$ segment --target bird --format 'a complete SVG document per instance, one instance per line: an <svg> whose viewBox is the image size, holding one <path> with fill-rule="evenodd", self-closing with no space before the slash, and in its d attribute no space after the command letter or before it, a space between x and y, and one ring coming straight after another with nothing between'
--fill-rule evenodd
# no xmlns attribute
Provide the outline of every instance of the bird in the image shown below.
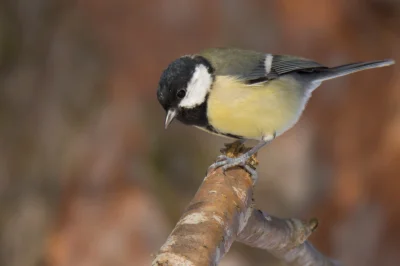
<svg viewBox="0 0 400 266"><path fill-rule="evenodd" d="M256 174L255 170L245 166L248 159L263 147L295 125L301 116L314 90L320 86L322 82L364 70L392 65L396 62L391 59L353 63L332 67L328 67L309 59L288 55L279 55L231 47L206 48L198 53L181 56L170 63L161 74L157 90L157 98L166 113L165 124L166 130L175 118L185 125L190 125L210 133L242 141L251 140L259 141L256 145L247 152L236 158L231 158L225 155L219 156L217 162L211 165L209 169L215 169L223 166L223 171L235 166L243 166L256 179Z"/></svg>

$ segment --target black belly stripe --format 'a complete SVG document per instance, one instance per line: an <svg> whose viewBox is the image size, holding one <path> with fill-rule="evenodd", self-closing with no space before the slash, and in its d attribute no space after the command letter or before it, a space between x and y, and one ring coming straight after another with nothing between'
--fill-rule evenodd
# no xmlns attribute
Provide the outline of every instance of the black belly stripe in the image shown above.
<svg viewBox="0 0 400 266"><path fill-rule="evenodd" d="M248 80L245 81L246 84L251 85L258 83L260 83L268 81L268 77L261 77L259 78Z"/></svg>
<svg viewBox="0 0 400 266"><path fill-rule="evenodd" d="M187 125L191 125L200 127L205 129L205 130L215 134L224 136L235 139L245 139L242 137L237 135L226 133L221 132L217 130L211 125L209 123L207 116L207 100L206 102L194 108L190 109L182 109L179 114L178 116L178 120Z"/></svg>

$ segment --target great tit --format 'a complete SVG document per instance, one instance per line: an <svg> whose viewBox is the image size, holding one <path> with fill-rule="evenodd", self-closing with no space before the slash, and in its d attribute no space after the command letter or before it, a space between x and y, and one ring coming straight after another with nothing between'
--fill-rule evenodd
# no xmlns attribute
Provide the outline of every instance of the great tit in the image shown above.
<svg viewBox="0 0 400 266"><path fill-rule="evenodd" d="M167 113L165 121L165 129L175 118L185 124L193 126L214 134L244 141L251 139L256 140L260 142L242 156L235 158L220 155L220 159L209 168L216 168L221 166L225 169L240 165L245 166L246 161L263 146L292 127L299 119L312 93L324 81L367 69L388 66L394 64L394 60L387 60L364 62L348 64L335 67L327 67L309 59L286 55L276 55L234 48L212 48L204 50L197 54L182 56L171 63L163 72L160 79L157 94L158 101ZM245 168L254 175L255 171Z"/></svg>

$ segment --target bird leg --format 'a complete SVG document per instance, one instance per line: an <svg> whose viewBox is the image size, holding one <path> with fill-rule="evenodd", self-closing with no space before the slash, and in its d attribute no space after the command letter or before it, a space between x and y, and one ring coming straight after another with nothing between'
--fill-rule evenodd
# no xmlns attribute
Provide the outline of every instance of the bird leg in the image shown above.
<svg viewBox="0 0 400 266"><path fill-rule="evenodd" d="M218 162L213 163L208 169L208 171L222 167L224 172L229 168L237 166L241 166L245 168L246 171L250 174L252 178L254 183L257 179L257 173L255 169L245 163L249 160L249 159L263 147L275 138L275 133L272 137L268 138L264 138L255 146L245 153L239 156L240 157L235 157L233 158L228 156L227 154L218 156L217 161ZM242 145L243 142L240 142L239 145Z"/></svg>

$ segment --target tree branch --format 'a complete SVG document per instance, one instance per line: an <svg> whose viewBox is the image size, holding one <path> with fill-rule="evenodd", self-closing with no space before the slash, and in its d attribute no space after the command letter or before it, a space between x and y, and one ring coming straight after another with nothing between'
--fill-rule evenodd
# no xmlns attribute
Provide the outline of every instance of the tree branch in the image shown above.
<svg viewBox="0 0 400 266"><path fill-rule="evenodd" d="M316 250L306 240L317 226L316 220L306 222L295 219L281 219L266 215L258 210L254 210L252 180L248 173L240 167L227 170L225 174L219 169L208 174L191 202L165 243L161 248L152 265L186 265L190 266L207 265L217 265L222 257L228 252L232 244L236 240L251 246L264 249L279 258L293 265L336 265ZM238 156L247 150L237 142L227 146L223 152L229 156ZM257 163L256 158L252 157L249 162L252 167Z"/></svg>
<svg viewBox="0 0 400 266"><path fill-rule="evenodd" d="M307 222L292 218L288 219L281 219L266 214L259 210L253 210L252 214L246 225L237 237L237 241L241 242L250 246L267 250L276 257L284 261L290 265L296 265L300 266L307 265L315 265L328 266L340 265L339 263L331 260L320 253L306 240L316 228L318 224L317 220L313 219Z"/></svg>

